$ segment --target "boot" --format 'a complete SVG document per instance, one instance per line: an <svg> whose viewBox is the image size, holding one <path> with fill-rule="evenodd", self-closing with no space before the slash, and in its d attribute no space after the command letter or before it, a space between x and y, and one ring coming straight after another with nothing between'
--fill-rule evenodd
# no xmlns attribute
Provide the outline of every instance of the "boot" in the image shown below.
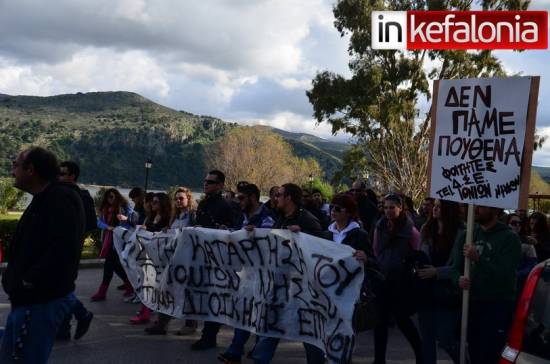
<svg viewBox="0 0 550 364"><path fill-rule="evenodd" d="M109 286L105 284L101 284L97 292L91 297L91 301L95 302L100 301L104 301L106 298L106 294Z"/></svg>
<svg viewBox="0 0 550 364"><path fill-rule="evenodd" d="M131 324L144 324L149 322L150 320L151 313L150 309L143 305L138 315L130 319Z"/></svg>

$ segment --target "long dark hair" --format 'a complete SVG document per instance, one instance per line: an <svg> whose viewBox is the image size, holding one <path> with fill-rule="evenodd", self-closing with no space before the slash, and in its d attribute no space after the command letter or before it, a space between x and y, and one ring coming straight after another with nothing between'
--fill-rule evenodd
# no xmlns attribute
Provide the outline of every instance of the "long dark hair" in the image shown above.
<svg viewBox="0 0 550 364"><path fill-rule="evenodd" d="M432 234L434 231L438 234L438 219L442 224L442 231L440 237L441 238L437 240L439 245L433 248L439 250L445 254L445 256L449 256L451 252L459 229L463 227L463 222L460 210L460 205L454 201L439 200L440 206L440 215L439 219L434 218L432 214L428 219L421 229L422 240L427 241L432 241Z"/></svg>
<svg viewBox="0 0 550 364"><path fill-rule="evenodd" d="M114 214L118 214L121 208L127 209L128 205L128 201L123 197L117 189L113 188L108 188L103 194L101 201L99 210L100 214L106 213L109 206L108 197L112 193L115 197L115 198L111 206L112 206Z"/></svg>
<svg viewBox="0 0 550 364"><path fill-rule="evenodd" d="M160 193L155 193L154 197L159 199L159 210L157 213L161 217L159 221L158 225L164 228L168 226L170 222L171 214L171 204L169 196L163 192L158 192Z"/></svg>
<svg viewBox="0 0 550 364"><path fill-rule="evenodd" d="M527 223L523 217L516 213L511 213L506 216L505 221L506 225L509 225L510 221L513 217L517 217L520 221L520 234L519 232L520 237L523 237L527 235Z"/></svg>
<svg viewBox="0 0 550 364"><path fill-rule="evenodd" d="M396 239L397 233L407 225L408 218L408 214L406 209L403 203L402 197L396 194L389 194L384 197L384 202L388 201L393 203L401 208L399 216L394 220L392 224L390 224L388 219L389 243L391 244Z"/></svg>
<svg viewBox="0 0 550 364"><path fill-rule="evenodd" d="M534 212L530 215L529 220L534 219L535 221L535 225L533 229L529 232L537 237L537 241L544 240L548 240L550 233L549 227L548 226L547 219L545 215L539 212Z"/></svg>

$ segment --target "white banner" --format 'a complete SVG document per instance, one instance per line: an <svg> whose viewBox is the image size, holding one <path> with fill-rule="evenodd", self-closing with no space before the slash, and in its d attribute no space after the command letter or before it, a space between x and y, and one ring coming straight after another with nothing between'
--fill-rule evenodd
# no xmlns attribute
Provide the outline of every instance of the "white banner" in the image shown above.
<svg viewBox="0 0 550 364"><path fill-rule="evenodd" d="M441 199L486 206L506 208L519 208L521 179L530 177L521 174L525 148L534 148L525 144L531 81L531 77L511 77L509 78L473 79L441 80L437 92L436 116L433 121L435 129L432 140L431 183L430 196Z"/></svg>
<svg viewBox="0 0 550 364"><path fill-rule="evenodd" d="M350 358L353 347L352 317L354 305L358 298L363 276L363 266L352 257L353 248L302 233L292 233L287 230L256 229L252 232L241 230L233 232L200 228L188 228L153 234L144 230L130 231L118 227L114 233L115 246L130 280L141 300L148 308L176 317L218 322L262 335L306 342L323 349L331 362L338 362L342 358Z"/></svg>

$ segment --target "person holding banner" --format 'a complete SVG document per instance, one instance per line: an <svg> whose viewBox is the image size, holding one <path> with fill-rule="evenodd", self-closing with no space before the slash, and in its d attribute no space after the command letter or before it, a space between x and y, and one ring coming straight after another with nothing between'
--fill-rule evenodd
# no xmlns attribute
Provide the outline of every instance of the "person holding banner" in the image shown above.
<svg viewBox="0 0 550 364"><path fill-rule="evenodd" d="M128 227L133 226L137 222L138 216L133 211L126 200L117 189L111 188L106 190L102 197L99 210L98 223L98 227L103 230L103 242L100 257L105 259L102 282L97 292L91 297L91 301L105 301L107 292L114 273L115 273L124 281L126 288L124 296L130 298L133 294L133 289L122 266L118 255L113 245L113 229L118 226Z"/></svg>
<svg viewBox="0 0 550 364"><path fill-rule="evenodd" d="M178 187L174 193L169 225L171 230L184 228L192 225L194 220L195 208L195 204L193 199L191 190L185 187ZM167 328L172 316L160 313L158 315L158 321L143 331L150 335L165 335L167 332ZM176 333L181 336L190 335L196 331L197 321L193 320L185 320L185 325Z"/></svg>
<svg viewBox="0 0 550 364"><path fill-rule="evenodd" d="M305 209L301 208L301 204L303 199L301 188L295 184L288 183L281 186L276 194L277 200L277 207L281 214L273 226L274 229L287 229L293 232L302 232L312 235L322 237L323 233L321 225L315 216ZM250 356L254 361L255 364L266 364L270 363L274 355L280 339L272 337L261 336ZM315 364L324 363L324 352L316 346L303 342L306 353L307 364Z"/></svg>
<svg viewBox="0 0 550 364"><path fill-rule="evenodd" d="M238 188L237 198L239 201L240 207L243 212L243 221L242 228L251 231L255 228L271 228L275 222L271 210L264 204L260 204L260 192L258 187L254 184L248 184ZM242 357L244 353L244 347L251 334L248 331L236 328L234 331L232 342L226 352L218 355L218 359L223 362L229 364L236 363L240 363Z"/></svg>
<svg viewBox="0 0 550 364"><path fill-rule="evenodd" d="M170 200L167 194L162 192L159 192L154 195L151 206L151 209L153 216L152 220L146 222L145 228L150 232L159 232L169 227L171 212ZM138 314L130 319L131 323L136 325L150 322L151 310L143 304Z"/></svg>
<svg viewBox="0 0 550 364"><path fill-rule="evenodd" d="M516 298L516 274L521 258L521 243L518 235L498 219L500 209L491 207L475 206L475 224L473 232L473 244L465 244L465 232L459 236L453 251L454 261L452 272L453 278L460 288L470 290L470 314L468 323L468 348L470 359L470 364L498 364L500 353L504 346L513 315ZM471 260L471 266L470 279L463 276L465 256Z"/></svg>
<svg viewBox="0 0 550 364"><path fill-rule="evenodd" d="M419 278L430 283L427 296L423 298L423 303L418 310L418 319L423 345L424 364L437 364L437 353L436 342L448 353L454 363L459 363L459 350L458 329L460 321L460 297L458 289L451 280L452 266L452 251L456 239L465 229L461 216L459 203L442 200L434 200L433 205L433 213L429 213L424 209L428 219L421 229L421 250L425 252L430 260L430 264L418 270Z"/></svg>
<svg viewBox="0 0 550 364"><path fill-rule="evenodd" d="M196 214L195 226L200 227L216 229L227 229L234 228L237 224L239 217L235 216L231 205L223 198L222 194L225 182L225 174L218 170L213 170L208 172L203 185L205 196L199 203ZM221 324L207 321L204 325L200 339L191 345L191 350L206 350L216 346L217 337Z"/></svg>
<svg viewBox="0 0 550 364"><path fill-rule="evenodd" d="M412 273L406 262L415 250L419 250L419 234L405 210L402 198L396 194L390 194L384 197L384 216L379 220L375 229L373 247L380 268L386 279L377 298L379 321L374 330L375 364L385 364L388 335L388 328L391 315L395 318L397 325L413 348L417 364L422 364L422 345L420 335L410 317L414 310L414 305L411 301L410 290L410 278Z"/></svg>

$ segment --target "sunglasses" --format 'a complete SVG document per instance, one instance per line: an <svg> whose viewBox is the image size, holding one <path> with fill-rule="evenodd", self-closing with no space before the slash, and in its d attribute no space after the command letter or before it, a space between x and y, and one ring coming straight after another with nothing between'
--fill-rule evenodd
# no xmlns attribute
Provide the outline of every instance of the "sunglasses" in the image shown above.
<svg viewBox="0 0 550 364"><path fill-rule="evenodd" d="M330 207L332 211L337 212L335 213L339 213L346 209L345 208L337 205L331 205Z"/></svg>
<svg viewBox="0 0 550 364"><path fill-rule="evenodd" d="M218 181L217 180L213 180L205 179L204 182L206 184L212 185L213 184L218 184Z"/></svg>

